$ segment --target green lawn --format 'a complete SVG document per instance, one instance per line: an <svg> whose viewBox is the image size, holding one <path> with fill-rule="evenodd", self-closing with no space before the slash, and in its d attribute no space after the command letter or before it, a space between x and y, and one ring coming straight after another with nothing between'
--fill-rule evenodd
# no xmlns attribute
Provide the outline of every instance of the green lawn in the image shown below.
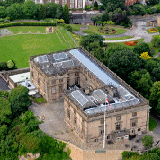
<svg viewBox="0 0 160 160"><path fill-rule="evenodd" d="M124 46L130 48L134 48L134 46L125 45L124 43L126 42L119 42L115 43L104 43L107 44L108 49L110 47L120 46ZM138 41L138 43L136 44L138 44L144 40L145 39L140 39L136 41Z"/></svg>
<svg viewBox="0 0 160 160"><path fill-rule="evenodd" d="M149 131L153 131L157 126L157 123L153 118L149 117Z"/></svg>
<svg viewBox="0 0 160 160"><path fill-rule="evenodd" d="M34 98L35 101L40 104L41 103L46 103L45 99L42 97L38 98Z"/></svg>
<svg viewBox="0 0 160 160"><path fill-rule="evenodd" d="M87 27L89 28L87 30L83 30L84 33L89 33L90 34L95 33L101 35L111 35L113 34L108 33L110 34L100 33L102 32L98 31L100 28L104 28L105 27L99 26L95 26L91 25ZM126 29L120 28L110 27L116 31L117 32L113 35L118 34L121 34L127 31ZM105 26L106 29L107 26Z"/></svg>
<svg viewBox="0 0 160 160"><path fill-rule="evenodd" d="M131 36L124 36L126 37L122 37L112 38L105 38L105 40L121 40L134 38Z"/></svg>
<svg viewBox="0 0 160 160"><path fill-rule="evenodd" d="M28 66L30 66L28 61L29 61L30 56L40 54L54 52L60 50L71 48L75 47L75 44L73 40L68 36L67 32L64 29L59 32L57 31L58 34L62 41L62 43L59 39L56 33L44 34L37 34L17 35L1 37L0 40L0 61L4 61L6 62L9 60L13 60L18 68L30 67ZM62 34L65 38L67 42L65 42L60 33L61 32ZM16 30L18 31L18 28L21 32L21 27L19 27L18 26ZM38 26L38 28L37 31L39 28Z"/></svg>
<svg viewBox="0 0 160 160"><path fill-rule="evenodd" d="M84 26L83 25L77 24L68 24L72 27L73 31L79 31L80 30L80 26Z"/></svg>
<svg viewBox="0 0 160 160"><path fill-rule="evenodd" d="M17 27L9 27L7 28L8 30L13 32L15 34L19 33L21 31L24 33L28 33L30 31L33 33L37 33L35 32L40 31L40 33L46 33L46 27L44 26L35 26L37 27L33 26L21 26Z"/></svg>

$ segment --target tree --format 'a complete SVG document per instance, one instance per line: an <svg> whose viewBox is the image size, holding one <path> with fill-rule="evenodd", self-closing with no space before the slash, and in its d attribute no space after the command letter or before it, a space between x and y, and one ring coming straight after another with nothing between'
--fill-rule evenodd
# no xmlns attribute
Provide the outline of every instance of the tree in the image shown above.
<svg viewBox="0 0 160 160"><path fill-rule="evenodd" d="M160 39L157 37L153 37L152 41L151 39L151 43L152 43L154 47L160 47Z"/></svg>
<svg viewBox="0 0 160 160"><path fill-rule="evenodd" d="M80 42L80 45L84 47L84 48L90 52L92 50L92 46L91 48L90 43L94 42L98 42L101 48L102 46L103 48L103 42L104 38L100 35L96 34L89 34L91 35L83 36Z"/></svg>
<svg viewBox="0 0 160 160"><path fill-rule="evenodd" d="M69 9L67 4L65 4L63 10L63 15L64 17L63 18L65 22L65 23L69 24L70 20L69 17L70 19L69 14Z"/></svg>
<svg viewBox="0 0 160 160"><path fill-rule="evenodd" d="M7 63L5 62L0 62L0 72L2 70L6 70L7 68Z"/></svg>
<svg viewBox="0 0 160 160"><path fill-rule="evenodd" d="M95 1L94 6L94 10L98 10L98 5L97 1Z"/></svg>
<svg viewBox="0 0 160 160"><path fill-rule="evenodd" d="M151 59L146 60L145 68L147 69L149 73L151 73L153 69L159 66L160 66L160 65L156 60L155 62L155 58L151 58Z"/></svg>
<svg viewBox="0 0 160 160"><path fill-rule="evenodd" d="M85 9L86 11L90 10L90 6L89 5L85 5Z"/></svg>
<svg viewBox="0 0 160 160"><path fill-rule="evenodd" d="M150 90L151 93L149 98L150 102L149 100L151 107L152 105L152 109L158 113L160 116L160 106L159 108L160 102L159 104L160 100L160 81L156 81L158 82L155 82Z"/></svg>
<svg viewBox="0 0 160 160"><path fill-rule="evenodd" d="M159 0L149 0L148 4L152 5L156 5L157 4L160 2Z"/></svg>
<svg viewBox="0 0 160 160"><path fill-rule="evenodd" d="M28 1L24 2L23 7L23 13L25 18L30 19L36 19L36 15L38 6L35 4L36 3L30 0L26 0Z"/></svg>
<svg viewBox="0 0 160 160"><path fill-rule="evenodd" d="M32 103L32 101L30 99L28 94L29 90L29 89L26 88L26 87L18 85L17 88L12 89L9 95L9 100L11 104L12 112L12 113L14 117L18 116L23 112L25 112Z"/></svg>
<svg viewBox="0 0 160 160"><path fill-rule="evenodd" d="M23 7L23 5L16 3L15 3L10 6L6 8L6 15L11 18L11 20L19 19L24 18Z"/></svg>
<svg viewBox="0 0 160 160"><path fill-rule="evenodd" d="M151 58L148 54L148 52L142 52L144 53L140 54L140 58L142 58L146 60Z"/></svg>
<svg viewBox="0 0 160 160"><path fill-rule="evenodd" d="M6 13L5 8L4 6L0 6L0 18L5 18L6 17Z"/></svg>
<svg viewBox="0 0 160 160"><path fill-rule="evenodd" d="M142 144L143 142L144 147L151 148L152 148L152 146L154 142L153 137L149 135L145 135L142 139Z"/></svg>
<svg viewBox="0 0 160 160"><path fill-rule="evenodd" d="M151 75L155 78L154 81L160 81L160 65L159 67L155 67L152 72Z"/></svg>
<svg viewBox="0 0 160 160"><path fill-rule="evenodd" d="M133 51L139 55L143 53L144 52L148 52L149 56L152 56L150 52L150 49L147 43L145 42L141 42L140 44L136 44L133 49Z"/></svg>
<svg viewBox="0 0 160 160"><path fill-rule="evenodd" d="M57 4L57 11L56 18L59 19L63 18L63 9L62 5Z"/></svg>
<svg viewBox="0 0 160 160"><path fill-rule="evenodd" d="M109 19L109 15L107 11L105 11L105 13L103 13L102 17L102 21L108 21Z"/></svg>
<svg viewBox="0 0 160 160"><path fill-rule="evenodd" d="M107 62L108 66L112 71L116 73L121 77L125 77L127 78L129 73L135 70L138 70L141 65L141 61L139 59L138 55L137 55L131 50L127 50L123 51L118 51L112 54L108 60Z"/></svg>

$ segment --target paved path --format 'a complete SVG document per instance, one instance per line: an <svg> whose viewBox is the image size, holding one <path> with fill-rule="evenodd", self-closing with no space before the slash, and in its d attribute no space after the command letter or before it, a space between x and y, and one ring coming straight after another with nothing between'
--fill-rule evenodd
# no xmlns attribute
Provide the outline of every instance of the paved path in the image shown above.
<svg viewBox="0 0 160 160"><path fill-rule="evenodd" d="M110 43L121 42L131 41L141 39L141 37L137 37L139 36L132 38L131 39L117 40L106 40L102 41L105 42L106 44L106 42Z"/></svg>
<svg viewBox="0 0 160 160"><path fill-rule="evenodd" d="M154 58L158 58L160 56L160 52L158 52L155 56Z"/></svg>

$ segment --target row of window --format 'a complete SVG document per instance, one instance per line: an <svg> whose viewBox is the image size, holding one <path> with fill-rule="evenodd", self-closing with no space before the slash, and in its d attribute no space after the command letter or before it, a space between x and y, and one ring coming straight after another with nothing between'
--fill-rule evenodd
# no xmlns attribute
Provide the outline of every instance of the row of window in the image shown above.
<svg viewBox="0 0 160 160"><path fill-rule="evenodd" d="M61 86L63 85L59 86L59 92L62 92L63 90L63 86ZM56 93L55 87L52 87L52 94Z"/></svg>
<svg viewBox="0 0 160 160"><path fill-rule="evenodd" d="M59 79L59 83L63 83L63 79ZM56 80L53 80L52 83L53 85L56 84Z"/></svg>
<svg viewBox="0 0 160 160"><path fill-rule="evenodd" d="M116 116L116 120L118 121L121 120L121 115L117 115L119 116ZM137 116L137 112L133 112L132 115L132 117L136 117ZM104 123L104 119L102 119L101 122L102 125Z"/></svg>

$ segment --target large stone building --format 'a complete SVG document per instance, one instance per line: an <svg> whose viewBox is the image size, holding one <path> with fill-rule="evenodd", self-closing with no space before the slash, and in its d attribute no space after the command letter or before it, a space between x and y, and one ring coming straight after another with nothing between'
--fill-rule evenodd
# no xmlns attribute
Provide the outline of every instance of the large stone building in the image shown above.
<svg viewBox="0 0 160 160"><path fill-rule="evenodd" d="M53 53L30 57L30 65L31 81L38 89L41 95L49 102L53 102L58 99L64 98L65 122L84 142L89 143L95 141L101 143L104 130L104 109L106 109L105 115L106 119L105 124L105 138L108 143L113 142L116 140L126 139L130 136L138 135L148 132L149 112L150 107L148 101L105 66L94 57L82 48L78 48L76 49L66 50ZM107 97L109 104L105 102Z"/></svg>

